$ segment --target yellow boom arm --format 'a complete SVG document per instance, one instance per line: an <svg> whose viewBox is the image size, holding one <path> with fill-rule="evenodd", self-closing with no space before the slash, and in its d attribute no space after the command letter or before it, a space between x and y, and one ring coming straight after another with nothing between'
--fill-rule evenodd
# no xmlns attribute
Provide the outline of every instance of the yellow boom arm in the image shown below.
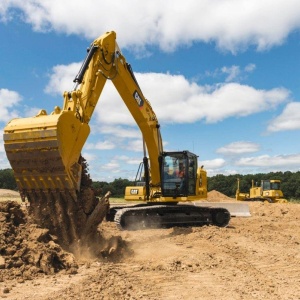
<svg viewBox="0 0 300 300"><path fill-rule="evenodd" d="M63 108L56 107L49 116L44 109L38 113L35 117L16 119L11 120L4 129L4 139L7 156L14 171L19 190L25 193L38 190L64 190L75 191L80 189L81 166L78 162L82 149L90 131L88 124L91 118L107 79L112 81L141 131L147 147L152 171L151 178L153 185L160 185L160 179L158 158L162 152L162 142L157 118L150 104L144 96L135 78L130 66L121 52L116 41L116 32L110 31L94 40L90 47L88 54L78 74L74 80L76 84L73 91L64 93L64 99Z"/></svg>

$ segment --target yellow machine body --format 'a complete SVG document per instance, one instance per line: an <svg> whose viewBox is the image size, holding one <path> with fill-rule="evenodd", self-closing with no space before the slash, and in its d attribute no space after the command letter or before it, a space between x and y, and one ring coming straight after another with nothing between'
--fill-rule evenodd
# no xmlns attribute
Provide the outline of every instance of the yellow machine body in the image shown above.
<svg viewBox="0 0 300 300"><path fill-rule="evenodd" d="M236 200L245 201L266 201L272 203L284 203L289 202L285 199L284 198L283 193L280 186L282 181L278 180L262 180L260 186L255 186L254 184L254 180L252 180L252 186L250 189L249 193L241 193L239 189L239 178L238 180L238 187L236 193Z"/></svg>
<svg viewBox="0 0 300 300"><path fill-rule="evenodd" d="M198 168L197 173L195 191L194 195L182 196L179 195L175 200L174 197L168 196L170 197L164 197L161 193L161 187L151 187L151 192L149 198L151 202L174 202L174 200L181 202L194 201L207 199L207 172L202 168ZM133 186L127 186L125 192L125 200L134 202L136 201L140 202L141 201L147 201L147 197L145 185L145 181L139 181ZM169 176L174 172L171 170ZM180 184L179 179L178 180L178 184Z"/></svg>
<svg viewBox="0 0 300 300"><path fill-rule="evenodd" d="M67 191L75 195L80 190L81 168L79 161L82 149L90 132L89 123L106 81L111 80L142 133L144 144L144 155L146 180L142 183L126 189L125 199L129 201L160 202L188 202L207 198L207 177L206 172L202 167L198 168L196 155L188 151L181 151L170 153L164 152L159 123L150 103L144 96L138 84L130 65L122 54L116 41L116 34L113 30L95 39L92 43L80 70L74 80L75 86L73 90L63 94L63 108L56 106L51 114L47 114L46 110L41 110L35 117L14 119L9 122L4 129L4 144L6 153L14 173L19 190L24 197L41 192L46 192L54 195L58 192ZM167 160L178 167L177 160L183 158L187 172L182 182L166 178L163 172ZM180 191L180 185L185 181L185 191Z"/></svg>

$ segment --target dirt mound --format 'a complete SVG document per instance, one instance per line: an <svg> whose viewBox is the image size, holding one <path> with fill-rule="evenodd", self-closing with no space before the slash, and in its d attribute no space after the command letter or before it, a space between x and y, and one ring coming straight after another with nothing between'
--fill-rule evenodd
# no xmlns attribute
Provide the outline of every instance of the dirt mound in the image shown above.
<svg viewBox="0 0 300 300"><path fill-rule="evenodd" d="M94 239L94 243L89 243L89 248L86 247L78 248L72 253L66 251L59 245L57 237L51 234L49 229L42 228L38 225L33 223L25 207L21 207L17 202L11 201L2 201L0 204L0 282L10 279L16 279L20 282L38 277L43 274L49 275L57 273L72 274L76 274L80 263L96 259L104 259L107 261L119 261L125 254L130 253L126 244L120 236L114 234L106 233L100 228Z"/></svg>
<svg viewBox="0 0 300 300"><path fill-rule="evenodd" d="M17 202L11 201L0 202L0 281L7 279L18 278L21 280L30 279L40 273L49 274L53 274L58 271L63 270L71 274L76 273L78 266L73 255L63 250L56 242L56 238L50 234L48 229L41 228L37 225L30 222L27 213L20 206Z"/></svg>
<svg viewBox="0 0 300 300"><path fill-rule="evenodd" d="M0 189L0 197L20 197L20 196L19 192L7 189Z"/></svg>
<svg viewBox="0 0 300 300"><path fill-rule="evenodd" d="M114 223L104 221L97 228L106 244L100 247L105 250L101 259L86 260L84 264L76 258L79 266L75 274L66 274L67 270L62 270L54 275L36 276L32 273L32 280L22 281L23 277L17 276L18 268L0 269L0 297L12 300L32 299L36 300L111 299L138 299L142 300L155 299L200 299L211 300L220 299L224 300L239 299L249 300L258 299L279 299L284 300L299 299L300 291L300 257L299 253L300 239L299 223L300 219L300 204L293 203L273 204L261 202L250 202L251 217L240 217L232 218L228 227L222 228L210 226L182 228L152 229L133 231L119 231ZM125 251L127 244L133 251L128 255L124 255L118 260L111 259L109 252L116 253L113 248L120 243L119 236L124 245L119 246ZM1 221L0 228L13 221L20 226L13 225L16 231L25 230L29 225L18 222L24 217L17 215L11 219L4 213L7 222ZM9 241L10 247L14 246L15 238ZM2 249L0 258L4 257ZM32 264L26 268L34 268ZM4 238L1 234L0 241ZM8 272L14 275L9 276Z"/></svg>
<svg viewBox="0 0 300 300"><path fill-rule="evenodd" d="M22 282L27 279L32 279L42 274L46 275L60 273L75 274L80 263L97 259L108 261L119 261L125 255L130 252L127 245L119 235L103 232L99 226L105 217L109 206L109 192L101 198L97 197L97 192L92 187L92 182L88 173L88 167L85 159L81 156L82 172L80 192L75 194L68 190L22 190L20 194L9 190L2 190L0 195L1 199L0 206L0 282L10 279L15 279ZM18 203L20 198L28 204L20 206Z"/></svg>
<svg viewBox="0 0 300 300"><path fill-rule="evenodd" d="M226 195L219 192L215 190L213 190L207 193L207 201L212 202L230 202L235 201L235 199L227 196Z"/></svg>

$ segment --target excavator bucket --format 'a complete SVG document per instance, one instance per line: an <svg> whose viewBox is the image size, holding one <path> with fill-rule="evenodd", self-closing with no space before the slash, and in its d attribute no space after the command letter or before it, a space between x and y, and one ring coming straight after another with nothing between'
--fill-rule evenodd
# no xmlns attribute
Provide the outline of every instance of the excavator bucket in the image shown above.
<svg viewBox="0 0 300 300"><path fill-rule="evenodd" d="M48 115L45 110L41 110L37 116L29 118L12 119L4 129L4 145L7 156L13 170L16 181L20 192L25 196L32 191L60 191L67 190L72 193L76 192L80 187L81 171L81 166L78 162L82 148L89 134L90 130L89 125L81 122L76 118L72 112L62 111Z"/></svg>

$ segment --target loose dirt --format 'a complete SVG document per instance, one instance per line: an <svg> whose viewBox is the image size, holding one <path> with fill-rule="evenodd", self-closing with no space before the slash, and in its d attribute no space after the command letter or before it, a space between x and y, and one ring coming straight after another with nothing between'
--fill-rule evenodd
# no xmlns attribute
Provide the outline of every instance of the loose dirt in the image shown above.
<svg viewBox="0 0 300 300"><path fill-rule="evenodd" d="M300 204L289 204L249 203L251 216L246 218L232 218L227 228L221 228L210 226L186 228L154 229L135 231L118 231L114 223L102 222L98 227L98 233L102 240L97 239L98 253L93 258L87 250L88 256L83 252L77 256L65 251L57 244L57 240L46 230L32 223L26 213L26 209L14 204L0 204L0 271L0 299L35 299L39 300L66 299L202 299L212 300L219 299L225 300L238 299L300 299ZM208 201L235 201L213 190L208 196Z"/></svg>
<svg viewBox="0 0 300 300"><path fill-rule="evenodd" d="M104 196L99 200L96 196L96 191L92 187L92 181L88 172L88 166L86 161L81 155L79 162L82 168L80 187L80 191L65 189L50 189L42 190L22 189L22 185L19 186L23 200L27 200L29 204L28 209L28 213L34 222L43 228L47 228L51 234L55 235L60 245L65 249L74 253L82 251L82 248L93 248L93 244L97 244L101 242L101 238L97 232L97 226L104 219L109 208L108 199L109 195ZM59 175L53 173L54 177ZM37 171L42 172L43 168Z"/></svg>

